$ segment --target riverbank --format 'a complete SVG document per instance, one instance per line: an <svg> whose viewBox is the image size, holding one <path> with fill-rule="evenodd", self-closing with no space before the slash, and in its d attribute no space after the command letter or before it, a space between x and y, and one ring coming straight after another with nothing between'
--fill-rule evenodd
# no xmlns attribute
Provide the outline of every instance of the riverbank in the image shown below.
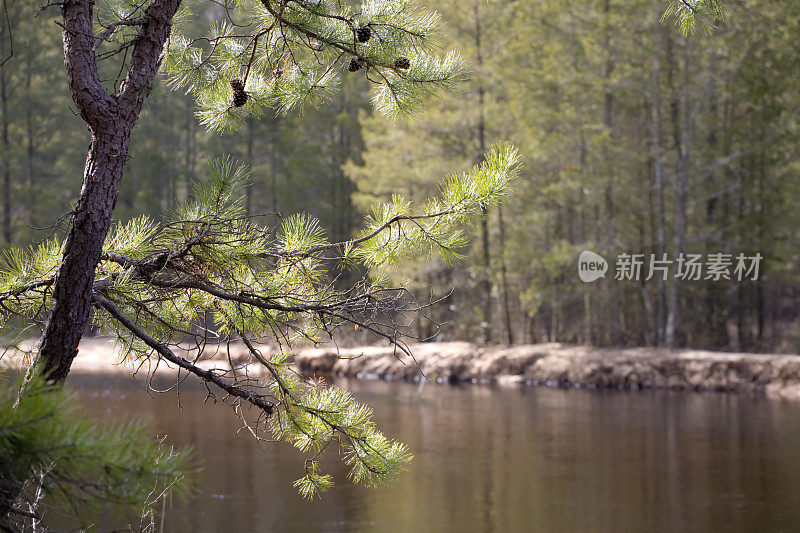
<svg viewBox="0 0 800 533"><path fill-rule="evenodd" d="M293 360L297 370L304 374L418 382L423 374L433 383L485 383L503 385L538 385L567 388L612 389L628 390L659 389L694 391L723 391L800 400L800 355L729 353L694 350L671 350L656 348L596 348L553 343L507 347L485 346L464 342L414 344L409 347L414 359L391 347L319 348L301 351ZM120 355L109 339L84 339L73 367L74 372L130 372L130 365L118 363ZM207 352L198 365L204 368L230 368L231 362L237 366L247 366L251 375L257 375L260 369L255 365L248 365L248 352L242 344L232 343ZM0 364L16 366L21 362L9 353ZM145 363L138 371L147 373L154 368ZM157 363L162 370L171 367L163 362ZM263 347L266 356L271 349Z"/></svg>
<svg viewBox="0 0 800 533"><path fill-rule="evenodd" d="M296 358L297 367L305 374L327 374L368 379L419 381L421 371L433 382L466 382L511 385L540 385L569 388L595 388L628 390L659 389L694 391L724 391L800 400L800 356L712 352L699 350L672 350L653 348L603 349L554 343L508 347L484 346L461 342L417 344L410 347L417 364L405 356L398 357L392 348L378 347L357 348L308 350Z"/></svg>

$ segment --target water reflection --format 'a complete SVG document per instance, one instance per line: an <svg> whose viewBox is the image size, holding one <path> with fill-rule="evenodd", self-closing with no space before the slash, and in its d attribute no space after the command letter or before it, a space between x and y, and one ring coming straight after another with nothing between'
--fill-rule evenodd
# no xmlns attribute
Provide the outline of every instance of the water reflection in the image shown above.
<svg viewBox="0 0 800 533"><path fill-rule="evenodd" d="M416 385L376 382L343 382L358 398L374 406L378 426L409 445L416 457L410 469L394 486L376 490L354 487L344 480L345 470L329 460L328 468L339 483L320 501L301 501L290 483L301 474L302 460L295 450L283 444L269 444L264 451L245 433L235 434L242 424L226 406L203 404L205 390L188 388L181 391L181 409L174 393L148 397L128 377L70 376L87 408L100 416L150 416L175 445L194 444L203 462L200 491L191 501L167 507L166 532L291 531L548 531L792 531L800 528L800 405L725 394L631 393L528 388L502 389L480 386L428 386L419 397Z"/></svg>

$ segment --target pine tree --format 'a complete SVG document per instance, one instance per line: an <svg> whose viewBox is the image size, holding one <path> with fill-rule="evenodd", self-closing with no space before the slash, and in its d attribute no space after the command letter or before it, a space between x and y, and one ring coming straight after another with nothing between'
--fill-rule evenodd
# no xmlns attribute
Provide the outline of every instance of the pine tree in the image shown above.
<svg viewBox="0 0 800 533"><path fill-rule="evenodd" d="M465 75L457 52L440 57L433 53L438 14L422 10L411 2L367 2L359 10L331 1L313 3L239 2L228 6L209 36L184 35L189 7L179 12L179 0L155 0L146 6L133 2L105 2L96 9L92 0L63 4L65 62L71 93L81 115L93 133L82 191L72 218L59 275L53 288L54 304L39 352L50 379L65 379L90 313L93 276L110 223L132 132L159 66L167 73L173 86L190 91L199 103L198 115L205 126L218 131L241 126L247 116L259 116L276 108L281 112L323 102L334 94L342 63L357 60L375 83L372 100L376 109L391 117L409 114L438 89L452 89ZM102 83L98 61L104 59L121 61L120 69L104 68L119 74L110 88ZM354 37L353 29L369 25L376 38L361 44ZM412 69L398 69L393 65L396 58L404 54L412 59ZM230 80L241 79L243 89L232 102ZM93 23L106 28L95 37ZM130 55L118 52L130 48Z"/></svg>
<svg viewBox="0 0 800 533"><path fill-rule="evenodd" d="M368 1L357 8L332 0L312 2L248 1L226 3L209 35L191 35L190 7L177 0L154 0L150 2L73 0L44 7L60 6L67 79L74 104L92 134L81 192L64 242L51 241L27 253L9 252L2 299L10 305L5 315L43 322L43 339L18 398L33 394L39 371L51 383L65 380L93 308L99 326L117 330L134 354L154 353L217 387L238 406L243 402L272 415L274 434L290 439L302 449L324 445L325 436L338 436L354 480L372 484L392 477L409 457L404 447L383 437L369 421L369 413L338 389L306 390L286 369L284 359L265 360L252 344L251 354L272 376L271 393L251 388L248 380L202 370L169 348L201 313L213 313L224 333L250 344L249 338L271 332L280 339L307 338L347 320L400 344L394 327L384 332L382 318L398 313L406 291L381 286L378 278L366 280L343 292L333 288L326 276L325 262L362 262L376 272L395 263L402 254L434 249L453 259L463 236L455 228L470 211L500 195L516 164L514 152L502 148L493 162L449 180L443 197L429 201L416 212L402 198L375 210L360 238L340 243L327 243L316 221L303 215L287 218L277 242L245 216L239 197L245 172L227 163L212 163L209 181L202 183L167 226L139 218L109 234L131 135L160 67L173 87L191 92L198 104L198 116L207 128L217 131L237 129L249 118L325 103L334 94L343 66L356 59L374 88L372 98L375 108L391 118L410 114L439 89L451 89L466 76L458 53L437 56L434 42L439 17L409 1ZM22 488L20 475L7 475L13 465L3 465L0 474L0 514L5 520ZM307 495L330 484L312 465L297 486ZM396 67L398 57L410 60Z"/></svg>

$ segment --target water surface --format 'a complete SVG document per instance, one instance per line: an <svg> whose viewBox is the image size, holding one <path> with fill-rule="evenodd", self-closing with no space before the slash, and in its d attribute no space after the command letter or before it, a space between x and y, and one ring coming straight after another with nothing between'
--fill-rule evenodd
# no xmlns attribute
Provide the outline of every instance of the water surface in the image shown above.
<svg viewBox="0 0 800 533"><path fill-rule="evenodd" d="M376 421L386 433L408 444L416 457L409 470L390 488L368 489L353 486L344 479L345 470L333 461L327 463L338 484L320 501L301 501L291 483L302 474L303 458L294 448L277 442L259 445L241 429L241 422L228 406L204 404L205 388L185 385L179 399L171 393L150 397L128 376L70 376L70 380L87 409L96 415L115 418L148 415L175 445L193 444L203 465L198 491L188 502L167 505L165 532L334 531L400 531L413 533L451 531L558 531L800 531L800 405L732 394L563 390L531 387L510 388L428 385L419 396L416 384L347 381L339 382L374 407Z"/></svg>

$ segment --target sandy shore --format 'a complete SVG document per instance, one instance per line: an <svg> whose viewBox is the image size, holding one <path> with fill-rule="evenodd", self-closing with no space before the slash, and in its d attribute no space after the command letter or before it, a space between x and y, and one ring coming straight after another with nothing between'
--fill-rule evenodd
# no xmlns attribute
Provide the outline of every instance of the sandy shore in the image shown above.
<svg viewBox="0 0 800 533"><path fill-rule="evenodd" d="M721 391L756 394L800 400L800 356L711 352L698 350L670 350L654 348L602 349L554 343L508 347L487 346L456 342L411 345L417 365L405 357L397 357L391 348L372 347L339 350L327 349L309 350L297 358L297 366L306 374L317 373L376 379L419 381L421 369L430 381L542 385L558 387L591 388L609 388L626 390L661 389L696 391Z"/></svg>
<svg viewBox="0 0 800 533"><path fill-rule="evenodd" d="M419 381L423 373L432 382L465 382L507 385L540 385L573 388L606 388L627 390L660 389L695 391L724 391L800 400L800 356L714 352L697 350L670 350L654 348L602 349L554 343L508 347L479 345L465 342L415 344L410 346L416 362L389 347L323 348L304 350L295 357L295 366L305 374L331 375L370 379ZM120 355L113 343L106 339L85 339L72 368L74 372L129 372L133 366L130 362L120 363ZM214 354L209 351L199 365L205 368L230 368L230 363L246 366L248 358L246 347L233 343L230 362L224 344ZM6 354L0 364L16 366L20 361L12 354ZM255 365L247 365L251 375L259 373ZM158 367L165 370L171 368L162 361ZM145 365L139 371L148 372L153 367Z"/></svg>

